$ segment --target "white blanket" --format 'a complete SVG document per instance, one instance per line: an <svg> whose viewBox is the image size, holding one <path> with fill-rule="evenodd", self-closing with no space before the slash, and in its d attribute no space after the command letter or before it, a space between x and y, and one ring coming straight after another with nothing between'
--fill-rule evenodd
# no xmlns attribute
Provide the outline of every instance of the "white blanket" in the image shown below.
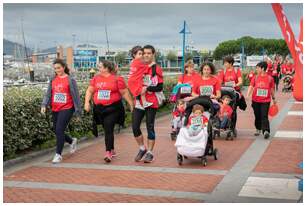
<svg viewBox="0 0 306 206"><path fill-rule="evenodd" d="M198 135L194 136L190 136L186 127L182 127L184 128L181 128L179 133L177 137L175 145L177 148L178 153L182 155L192 157L196 157L204 155L208 137L207 128L205 127Z"/></svg>

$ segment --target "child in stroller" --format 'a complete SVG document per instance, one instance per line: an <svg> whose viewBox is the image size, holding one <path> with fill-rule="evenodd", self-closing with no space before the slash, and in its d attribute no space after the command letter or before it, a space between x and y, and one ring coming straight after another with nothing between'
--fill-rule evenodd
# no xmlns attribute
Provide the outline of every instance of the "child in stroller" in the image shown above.
<svg viewBox="0 0 306 206"><path fill-rule="evenodd" d="M178 133L179 133L180 129L183 125L185 118L185 113L186 103L181 99L177 101L176 106L173 112L172 113L172 126L171 139L174 140L175 140Z"/></svg>
<svg viewBox="0 0 306 206"><path fill-rule="evenodd" d="M186 110L185 120L184 125L180 130L175 145L177 149L177 160L179 165L181 165L184 158L191 157L201 158L202 165L207 166L207 155L214 156L216 161L218 157L217 149L213 147L212 132L212 125L210 119L204 116L204 111L208 111L212 115L214 111L212 100L208 97L204 96L201 96L195 99L194 99L187 103Z"/></svg>
<svg viewBox="0 0 306 206"><path fill-rule="evenodd" d="M283 82L283 87L282 92L290 92L294 89L292 87L293 77L290 75L286 75L285 77L284 75Z"/></svg>
<svg viewBox="0 0 306 206"><path fill-rule="evenodd" d="M240 94L232 88L228 87L221 87L221 98L222 102L220 104L220 108L217 112L212 119L213 129L213 138L214 140L216 135L221 136L221 132L225 134L226 136L226 140L233 140L235 136L236 137L237 133L236 129L237 113L237 106L236 104L240 97ZM227 111L227 118L224 119L224 111Z"/></svg>
<svg viewBox="0 0 306 206"><path fill-rule="evenodd" d="M191 86L188 84L177 84L173 89L170 98L170 102L175 103L176 103L174 106L172 116L172 131L170 135L171 139L171 140L175 140L177 135L178 134L180 129L183 125L184 121L183 119L185 115L185 110L186 104L183 98L190 96L192 91Z"/></svg>

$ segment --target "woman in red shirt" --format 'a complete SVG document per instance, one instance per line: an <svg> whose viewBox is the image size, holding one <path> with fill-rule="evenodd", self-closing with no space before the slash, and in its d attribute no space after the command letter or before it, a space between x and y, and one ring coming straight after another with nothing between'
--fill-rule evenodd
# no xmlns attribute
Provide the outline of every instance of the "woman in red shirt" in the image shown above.
<svg viewBox="0 0 306 206"><path fill-rule="evenodd" d="M50 82L48 87L47 92L43 100L41 109L41 113L45 114L47 105L51 105L52 112L53 128L57 138L56 145L56 153L51 163L57 163L61 162L62 158L62 152L65 141L70 144L70 153L74 153L76 150L77 138L72 138L65 134L65 130L67 127L74 113L79 117L81 114L81 107L80 98L76 82L73 78L69 76L69 69L64 61L60 59L56 59L53 64L55 72L55 76Z"/></svg>
<svg viewBox="0 0 306 206"><path fill-rule="evenodd" d="M120 113L122 105L122 97L127 101L130 106L131 112L133 109L133 101L130 95L123 78L120 78L114 74L114 67L112 63L108 61L103 61L98 65L99 69L99 72L94 78L90 80L90 84L86 92L84 109L88 112L90 111L90 101L93 96L94 109L93 111L98 120L102 123L104 129L105 137L106 154L104 158L105 162L111 162L111 158L115 156L114 145L114 127L116 123L119 123L121 113Z"/></svg>
<svg viewBox="0 0 306 206"><path fill-rule="evenodd" d="M274 104L276 104L274 88L274 81L272 77L266 73L267 67L267 62L259 62L256 66L257 76L253 78L247 92L247 98L249 98L252 92L252 107L254 111L256 132L254 135L258 136L262 130L265 139L268 139L270 136L270 129L268 115L271 99L272 98Z"/></svg>
<svg viewBox="0 0 306 206"><path fill-rule="evenodd" d="M194 72L194 65L192 61L188 61L184 66L184 74L179 76L178 80L178 84L190 84L190 85L192 88L194 84L200 76L195 70Z"/></svg>
<svg viewBox="0 0 306 206"><path fill-rule="evenodd" d="M234 58L231 56L226 56L223 61L224 67L225 67L225 71L221 70L219 73L219 77L221 82L221 85L232 87L237 91L240 92L240 87L242 84L242 77L241 72L239 68L236 71L235 68L233 66L234 62Z"/></svg>
<svg viewBox="0 0 306 206"><path fill-rule="evenodd" d="M194 81L192 96L194 96L188 99L189 100L196 98L194 97L203 96L209 96L212 100L216 100L220 98L221 97L221 93L220 89L221 87L220 82L218 78L214 76L215 72L215 67L212 63L208 62L201 64L200 71L201 75L199 79L195 82Z"/></svg>

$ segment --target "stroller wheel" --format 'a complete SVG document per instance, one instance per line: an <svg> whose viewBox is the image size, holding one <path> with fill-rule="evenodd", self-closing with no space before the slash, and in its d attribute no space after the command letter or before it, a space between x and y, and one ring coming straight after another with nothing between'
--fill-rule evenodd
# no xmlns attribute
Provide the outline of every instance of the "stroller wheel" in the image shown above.
<svg viewBox="0 0 306 206"><path fill-rule="evenodd" d="M207 159L204 155L201 160L201 162L204 167L207 166Z"/></svg>
<svg viewBox="0 0 306 206"><path fill-rule="evenodd" d="M213 152L214 158L216 160L218 160L218 151L216 147Z"/></svg>
<svg viewBox="0 0 306 206"><path fill-rule="evenodd" d="M183 156L179 154L177 154L177 161L179 165L182 165L183 160Z"/></svg>
<svg viewBox="0 0 306 206"><path fill-rule="evenodd" d="M172 141L176 140L176 134L173 132L170 134L171 138Z"/></svg>

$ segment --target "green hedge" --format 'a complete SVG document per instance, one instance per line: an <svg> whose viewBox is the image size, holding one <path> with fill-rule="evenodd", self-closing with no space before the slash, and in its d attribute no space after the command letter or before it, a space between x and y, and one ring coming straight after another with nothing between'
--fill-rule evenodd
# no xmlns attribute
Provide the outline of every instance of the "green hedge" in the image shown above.
<svg viewBox="0 0 306 206"><path fill-rule="evenodd" d="M38 150L51 147L55 145L55 136L52 127L52 119L50 110L44 116L40 112L40 107L44 92L41 88L33 86L31 87L13 87L6 89L4 93L3 111L4 125L3 123L4 131L4 142L3 146L4 156L4 160L11 159L33 150ZM94 137L91 133L92 123L92 114L84 112L79 122L76 118L71 119L67 132L72 136L77 137ZM168 98L171 89L175 82L175 78L166 78L165 82L164 91L165 94ZM79 87L82 104L84 105L85 94L88 84L79 84ZM131 116L129 112L127 112L126 124L129 125L131 121ZM164 107L165 108L160 110L162 111L169 107Z"/></svg>

